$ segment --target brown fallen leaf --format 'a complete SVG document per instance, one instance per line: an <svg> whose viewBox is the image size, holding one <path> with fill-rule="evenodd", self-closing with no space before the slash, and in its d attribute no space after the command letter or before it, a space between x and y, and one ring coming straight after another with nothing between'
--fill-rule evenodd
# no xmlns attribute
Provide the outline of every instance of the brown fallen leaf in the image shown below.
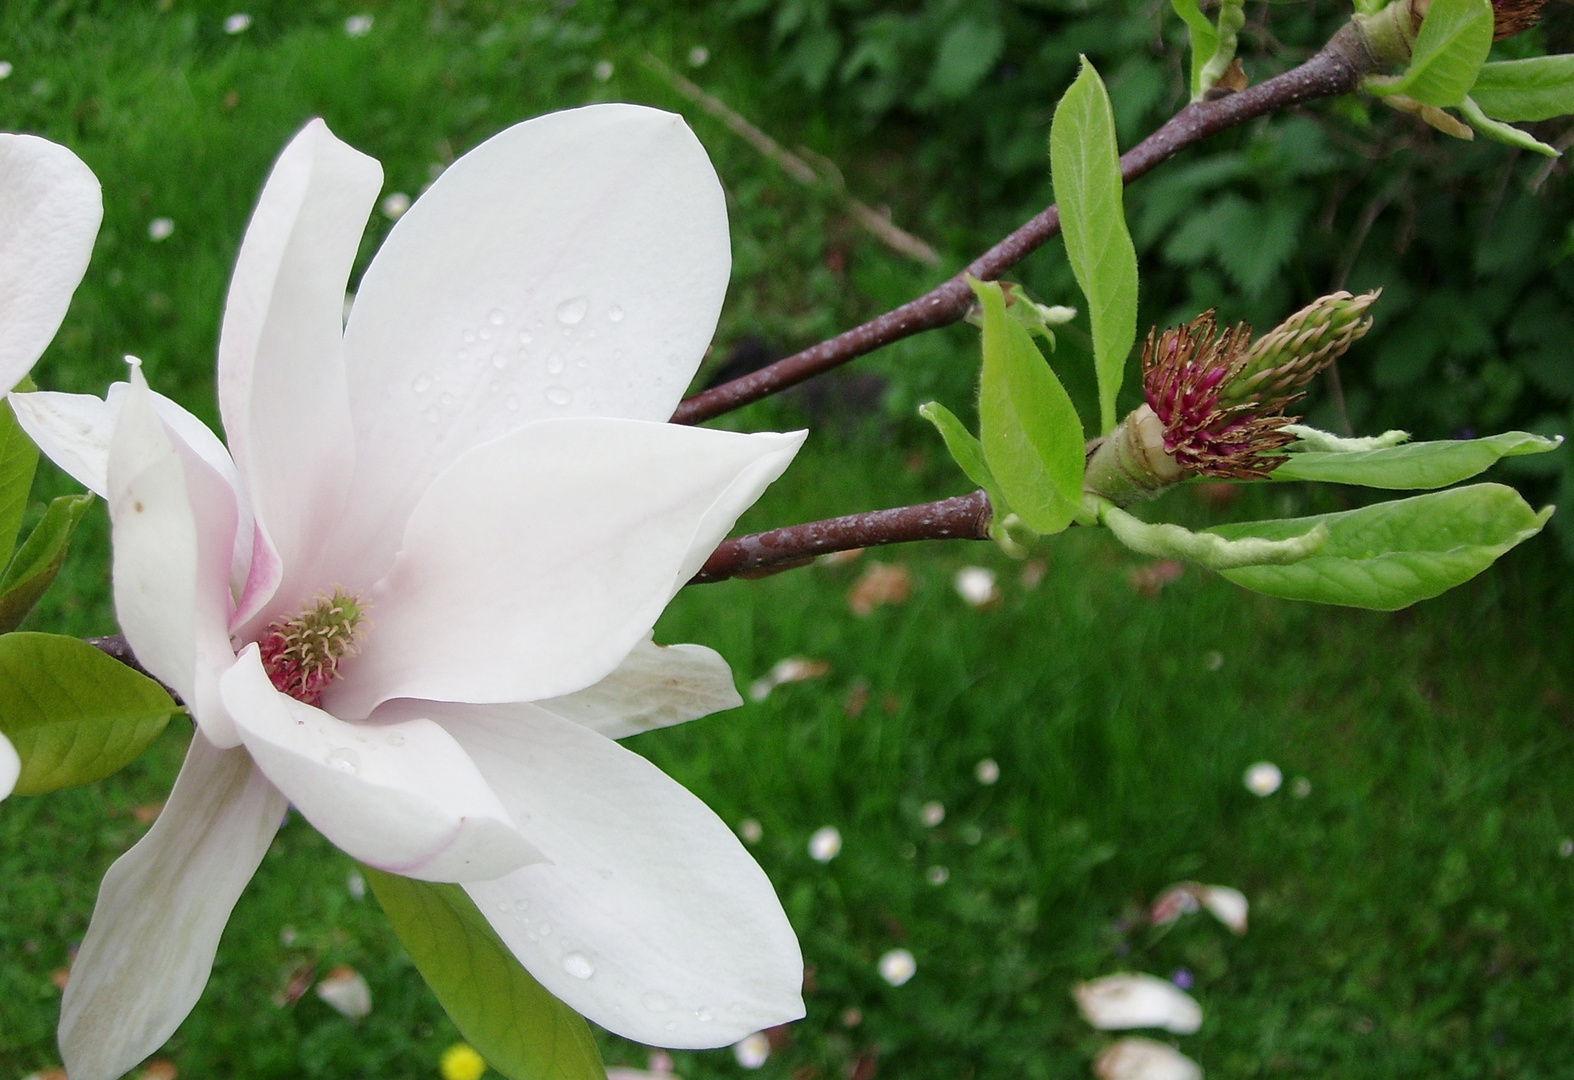
<svg viewBox="0 0 1574 1080"><path fill-rule="evenodd" d="M164 802L158 802L145 804L132 808L131 815L138 824L149 827L158 817L164 806Z"/></svg>
<svg viewBox="0 0 1574 1080"><path fill-rule="evenodd" d="M1181 577L1184 571L1184 564L1176 560L1165 559L1135 568L1128 575L1128 583L1133 590L1147 597L1156 597L1165 586Z"/></svg>
<svg viewBox="0 0 1574 1080"><path fill-rule="evenodd" d="M847 601L849 609L856 617L867 617L878 607L903 604L911 593L911 577L907 570L899 565L873 562L848 592Z"/></svg>

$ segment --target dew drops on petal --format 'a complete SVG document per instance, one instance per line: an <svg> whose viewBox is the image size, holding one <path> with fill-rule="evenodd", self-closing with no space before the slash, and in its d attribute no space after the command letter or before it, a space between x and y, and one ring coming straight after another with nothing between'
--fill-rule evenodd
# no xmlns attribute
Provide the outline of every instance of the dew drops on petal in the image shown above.
<svg viewBox="0 0 1574 1080"><path fill-rule="evenodd" d="M543 394L547 401L556 406L567 406L572 400L572 392L565 387L558 385L547 387Z"/></svg>
<svg viewBox="0 0 1574 1080"><path fill-rule="evenodd" d="M560 353L554 352L547 357L545 364L548 374L553 375L558 375L562 373L565 367L564 359Z"/></svg>
<svg viewBox="0 0 1574 1080"><path fill-rule="evenodd" d="M901 947L889 951L880 957L877 967L881 978L894 987L900 987L909 981L916 973L916 960L911 952Z"/></svg>
<svg viewBox="0 0 1574 1080"><path fill-rule="evenodd" d="M1000 768L997 762L992 758L984 758L979 761L975 767L974 774L978 783L987 786L992 785L998 781L1000 776Z"/></svg>
<svg viewBox="0 0 1574 1080"><path fill-rule="evenodd" d="M817 830L811 835L808 845L808 852L811 858L820 863L827 863L836 857L841 851L843 842L839 830L833 826L826 826Z"/></svg>
<svg viewBox="0 0 1574 1080"><path fill-rule="evenodd" d="M944 821L946 811L943 804L938 801L928 801L920 808L920 822L927 827L936 827Z"/></svg>
<svg viewBox="0 0 1574 1080"><path fill-rule="evenodd" d="M658 1013L670 1011L674 1006L673 1001L666 995L658 991L649 991L642 996L642 1003L647 1010Z"/></svg>
<svg viewBox="0 0 1574 1080"><path fill-rule="evenodd" d="M558 322L566 326L576 325L584 319L589 307L587 299L583 297L576 297L564 301L557 306L556 315Z"/></svg>
<svg viewBox="0 0 1574 1080"><path fill-rule="evenodd" d="M325 763L338 771L350 774L358 773L360 766L360 758L357 752L349 748L334 748L325 757Z"/></svg>
<svg viewBox="0 0 1574 1080"><path fill-rule="evenodd" d="M506 315L504 311L500 309L493 309L488 316L488 321L494 326L501 326L505 324L506 320Z"/></svg>
<svg viewBox="0 0 1574 1080"><path fill-rule="evenodd" d="M736 1043L733 1048L736 1060L742 1068L752 1070L761 1068L769 1058L771 1049L768 1037L762 1032L755 1032Z"/></svg>
<svg viewBox="0 0 1574 1080"><path fill-rule="evenodd" d="M155 242L161 242L169 238L175 230L175 225L172 219L167 217L160 217L152 220L148 226L148 234L150 239Z"/></svg>
<svg viewBox="0 0 1574 1080"><path fill-rule="evenodd" d="M595 972L594 962L582 952L574 951L565 955L561 961L564 971L572 977L583 980L591 979Z"/></svg>
<svg viewBox="0 0 1574 1080"><path fill-rule="evenodd" d="M389 733L384 740L391 746L402 746L405 742L405 736L401 733L396 731Z"/></svg>
<svg viewBox="0 0 1574 1080"><path fill-rule="evenodd" d="M531 331L527 329L521 329L518 333L518 341L523 346L528 346L533 340L533 335Z"/></svg>
<svg viewBox="0 0 1574 1080"><path fill-rule="evenodd" d="M424 393L429 390L432 384L432 379L427 374L420 374L414 378L411 385L414 392L418 394Z"/></svg>
<svg viewBox="0 0 1574 1080"><path fill-rule="evenodd" d="M704 1006L702 1006L695 1011L695 1019L704 1024L710 1022L714 1019L714 1015L711 1009Z"/></svg>
<svg viewBox="0 0 1574 1080"><path fill-rule="evenodd" d="M607 310L607 317L609 321L616 323L623 321L625 314L624 310L621 306L613 305Z"/></svg>
<svg viewBox="0 0 1574 1080"><path fill-rule="evenodd" d="M1260 797L1266 797L1276 792L1282 786L1283 776L1281 771L1273 762L1261 761L1251 765L1244 773L1243 782L1248 791Z"/></svg>
<svg viewBox="0 0 1574 1080"><path fill-rule="evenodd" d="M749 818L740 822L737 831L742 840L749 844L759 843L763 836L763 827L757 819Z"/></svg>
<svg viewBox="0 0 1574 1080"><path fill-rule="evenodd" d="M500 370L505 369L508 365L509 361L506 355L501 352L496 352L491 358L491 362L494 367Z"/></svg>

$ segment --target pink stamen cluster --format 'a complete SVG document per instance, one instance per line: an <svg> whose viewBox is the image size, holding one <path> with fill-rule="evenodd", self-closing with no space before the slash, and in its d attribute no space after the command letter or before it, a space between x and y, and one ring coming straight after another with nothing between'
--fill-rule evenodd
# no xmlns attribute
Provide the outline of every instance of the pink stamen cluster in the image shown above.
<svg viewBox="0 0 1574 1080"><path fill-rule="evenodd" d="M325 690L338 676L338 662L357 651L365 628L365 611L356 598L336 588L331 595L320 598L294 618L274 620L259 643L260 658L271 682L277 690L299 701L316 706Z"/></svg>

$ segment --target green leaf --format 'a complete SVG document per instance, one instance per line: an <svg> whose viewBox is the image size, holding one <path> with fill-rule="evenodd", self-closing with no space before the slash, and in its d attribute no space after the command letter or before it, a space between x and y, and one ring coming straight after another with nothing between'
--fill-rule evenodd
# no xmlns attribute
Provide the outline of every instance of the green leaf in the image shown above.
<svg viewBox="0 0 1574 1080"><path fill-rule="evenodd" d="M1466 96L1459 106L1460 112L1475 130L1496 141L1554 158L1560 156L1560 152L1555 148L1535 138L1527 132L1508 124L1488 117L1471 96Z"/></svg>
<svg viewBox="0 0 1574 1080"><path fill-rule="evenodd" d="M0 398L0 569L5 566L14 551L15 540L24 516L39 456L37 448L22 430L8 401Z"/></svg>
<svg viewBox="0 0 1574 1080"><path fill-rule="evenodd" d="M1212 531L1230 540L1250 537L1277 540L1303 535L1319 524L1327 525L1330 538L1316 555L1290 566L1262 566L1224 571L1224 576L1245 587L1277 597L1392 611L1440 594L1474 577L1511 548L1540 531L1554 510L1552 506L1536 514L1512 488L1495 484L1478 484L1333 514L1217 527Z"/></svg>
<svg viewBox="0 0 1574 1080"><path fill-rule="evenodd" d="M1219 35L1211 20L1201 11L1197 0L1171 0L1172 8L1187 23L1191 57L1190 91L1192 102L1199 101L1205 91L1202 82L1203 71L1218 49Z"/></svg>
<svg viewBox="0 0 1574 1080"><path fill-rule="evenodd" d="M23 764L15 790L17 794L36 794L95 781L114 773L138 757L162 731L176 706L159 684L79 639L39 633L0 634L0 731L14 744Z"/></svg>
<svg viewBox="0 0 1574 1080"><path fill-rule="evenodd" d="M919 414L936 427L954 460L968 478L988 495L995 518L1003 517L1010 509L985 459L982 445L967 429L959 419L940 403L932 401L918 408Z"/></svg>
<svg viewBox="0 0 1574 1080"><path fill-rule="evenodd" d="M1470 440L1410 443L1388 448L1348 452L1291 452L1270 476L1273 480L1334 482L1386 489L1420 490L1447 486L1479 474L1504 457L1543 453L1555 450L1563 441L1525 432L1516 431Z"/></svg>
<svg viewBox="0 0 1574 1080"><path fill-rule="evenodd" d="M1006 39L1005 28L997 21L983 22L964 17L948 29L940 41L929 79L929 89L943 100L954 101L966 96L992 71L1003 52Z"/></svg>
<svg viewBox="0 0 1574 1080"><path fill-rule="evenodd" d="M1268 539L1253 537L1231 540L1210 532L1196 533L1174 524L1145 522L1105 501L1099 511L1099 519L1127 548L1157 558L1185 559L1216 571L1260 565L1287 565L1302 561L1317 553L1325 544L1329 535L1327 527L1319 523L1304 534L1284 539Z"/></svg>
<svg viewBox="0 0 1574 1080"><path fill-rule="evenodd" d="M1094 67L1083 56L1081 72L1056 107L1050 137L1052 180L1069 262L1088 303L1100 404L1100 430L1105 434L1115 427L1117 397L1136 335L1138 276L1136 256L1123 211L1123 189L1112 109L1106 89Z"/></svg>
<svg viewBox="0 0 1574 1080"><path fill-rule="evenodd" d="M1518 122L1543 120L1574 113L1574 55L1562 54L1485 64L1468 94L1487 115L1502 121Z"/></svg>
<svg viewBox="0 0 1574 1080"><path fill-rule="evenodd" d="M95 498L90 494L58 497L54 499L15 557L0 583L0 634L16 628L47 591L63 565L72 532Z"/></svg>
<svg viewBox="0 0 1574 1080"><path fill-rule="evenodd" d="M1379 95L1402 94L1424 104L1439 107L1458 106L1470 91L1482 69L1492 43L1494 18L1491 0L1433 0L1414 43L1410 65L1396 81L1378 83L1369 80L1368 89Z"/></svg>
<svg viewBox="0 0 1574 1080"><path fill-rule="evenodd" d="M513 1080L605 1080L605 1071L587 1022L545 990L519 963L460 886L417 881L367 868L362 870L412 960L464 1037L496 1071Z"/></svg>
<svg viewBox="0 0 1574 1080"><path fill-rule="evenodd" d="M1082 424L1069 397L1025 328L1006 314L1002 291L996 283L969 280L983 307L983 363L980 387L981 442L985 461L1010 507L1029 528L1048 535L1067 528L1079 510L1085 454Z"/></svg>

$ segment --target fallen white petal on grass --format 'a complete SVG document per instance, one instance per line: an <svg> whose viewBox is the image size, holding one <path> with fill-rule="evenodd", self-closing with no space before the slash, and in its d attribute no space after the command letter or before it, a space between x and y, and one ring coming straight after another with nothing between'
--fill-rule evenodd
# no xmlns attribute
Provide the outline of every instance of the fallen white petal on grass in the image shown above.
<svg viewBox="0 0 1574 1080"><path fill-rule="evenodd" d="M1559 843L1558 850L1559 855L1564 858L1574 857L1574 838L1565 838Z"/></svg>
<svg viewBox="0 0 1574 1080"><path fill-rule="evenodd" d="M1184 915L1205 909L1235 934L1244 935L1247 931L1249 904L1247 898L1240 891L1228 886L1206 885L1195 882L1181 882L1166 888L1149 907L1149 920L1153 926L1168 925Z"/></svg>
<svg viewBox="0 0 1574 1080"><path fill-rule="evenodd" d="M1192 882L1185 882L1165 888L1149 907L1149 920L1152 925L1159 926L1167 925L1176 921L1186 914L1194 913L1200 909L1199 886Z"/></svg>
<svg viewBox="0 0 1574 1080"><path fill-rule="evenodd" d="M953 580L954 587L959 596L973 608L978 609L988 606L998 601L1001 596L995 572L986 568L975 566L965 566L957 571Z"/></svg>
<svg viewBox="0 0 1574 1080"><path fill-rule="evenodd" d="M397 220L407 212L411 204L411 198L402 192L393 192L386 196L380 203L380 209L384 216L391 220Z"/></svg>
<svg viewBox="0 0 1574 1080"><path fill-rule="evenodd" d="M252 25L252 17L246 13L235 13L226 17L223 27L226 34L235 35L242 33Z"/></svg>
<svg viewBox="0 0 1574 1080"><path fill-rule="evenodd" d="M596 63L592 70L593 77L599 82L605 82L609 81L615 71L613 63L604 59Z"/></svg>
<svg viewBox="0 0 1574 1080"><path fill-rule="evenodd" d="M1252 764L1245 772L1242 782L1250 792L1260 797L1266 797L1276 792L1282 786L1283 778L1281 770L1271 762L1263 761Z"/></svg>
<svg viewBox="0 0 1574 1080"><path fill-rule="evenodd" d="M949 879L950 873L947 867L941 865L937 865L929 868L926 874L926 879L931 885L938 886L945 884Z"/></svg>
<svg viewBox="0 0 1574 1080"><path fill-rule="evenodd" d="M704 66L710 58L710 54L707 48L703 46L694 46L689 52L687 57L689 65L696 68Z"/></svg>
<svg viewBox="0 0 1574 1080"><path fill-rule="evenodd" d="M916 962L912 953L906 949L898 948L887 952L878 960L878 971L883 980L894 987L900 987L909 981L916 973Z"/></svg>
<svg viewBox="0 0 1574 1080"><path fill-rule="evenodd" d="M991 758L986 758L979 761L975 767L975 778L979 784L987 786L992 785L997 782L1000 776L1000 768L997 762Z"/></svg>
<svg viewBox="0 0 1574 1080"><path fill-rule="evenodd" d="M352 38L359 38L369 33L374 24L374 16L364 13L351 16L345 21L345 33Z"/></svg>
<svg viewBox="0 0 1574 1080"><path fill-rule="evenodd" d="M777 686L819 678L830 672L830 664L824 660L798 656L793 656L777 662L768 673L752 683L749 692L750 701L764 701Z"/></svg>
<svg viewBox="0 0 1574 1080"><path fill-rule="evenodd" d="M158 217L149 222L148 233L150 239L155 242L161 242L172 235L175 228L173 220L167 217Z"/></svg>
<svg viewBox="0 0 1574 1080"><path fill-rule="evenodd" d="M606 1080L682 1080L682 1078L670 1072L644 1070L626 1067L608 1067L606 1071Z"/></svg>
<svg viewBox="0 0 1574 1080"><path fill-rule="evenodd" d="M1114 1042L1101 1053L1094 1063L1094 1074L1101 1080L1201 1080L1203 1073L1198 1065L1167 1044L1140 1037L1127 1037Z"/></svg>
<svg viewBox="0 0 1574 1080"><path fill-rule="evenodd" d="M0 61L0 80L7 78L13 73L14 68L11 62L7 61Z"/></svg>
<svg viewBox="0 0 1574 1080"><path fill-rule="evenodd" d="M758 843L763 838L763 827L757 819L749 818L740 822L737 830L740 837L745 843L752 844Z"/></svg>
<svg viewBox="0 0 1574 1080"><path fill-rule="evenodd" d="M928 801L920 809L920 822L927 827L936 827L944 821L946 812L943 804L938 801Z"/></svg>
<svg viewBox="0 0 1574 1080"><path fill-rule="evenodd" d="M1161 1028L1176 1034L1191 1034L1201 1026L1202 1010L1195 1000L1166 980L1142 973L1120 973L1076 985L1072 993L1086 1022L1102 1030L1121 1030L1133 1028Z"/></svg>
<svg viewBox="0 0 1574 1080"><path fill-rule="evenodd" d="M1216 886L1202 886L1202 893L1199 898L1203 906L1237 936L1247 933L1249 904L1244 894L1232 887Z"/></svg>
<svg viewBox="0 0 1574 1080"><path fill-rule="evenodd" d="M367 884L364 877L359 870L352 869L347 876L347 890L352 899L359 901L364 900L367 893Z"/></svg>
<svg viewBox="0 0 1574 1080"><path fill-rule="evenodd" d="M841 851L843 842L839 830L833 826L826 826L817 830L811 835L808 845L808 851L812 859L818 862L827 863L836 857Z"/></svg>
<svg viewBox="0 0 1574 1080"><path fill-rule="evenodd" d="M1297 799L1303 799L1309 796L1312 790L1312 783L1305 777L1297 777L1292 782L1290 791L1292 796Z"/></svg>
<svg viewBox="0 0 1574 1080"><path fill-rule="evenodd" d="M323 979L316 984L315 991L317 996L342 1015L352 1019L362 1019L373 1010L369 988L364 978L352 968L346 965L337 966Z"/></svg>
<svg viewBox="0 0 1574 1080"><path fill-rule="evenodd" d="M755 1032L736 1043L733 1048L736 1060L741 1067L751 1070L761 1068L770 1056L770 1045L768 1037L762 1032Z"/></svg>

